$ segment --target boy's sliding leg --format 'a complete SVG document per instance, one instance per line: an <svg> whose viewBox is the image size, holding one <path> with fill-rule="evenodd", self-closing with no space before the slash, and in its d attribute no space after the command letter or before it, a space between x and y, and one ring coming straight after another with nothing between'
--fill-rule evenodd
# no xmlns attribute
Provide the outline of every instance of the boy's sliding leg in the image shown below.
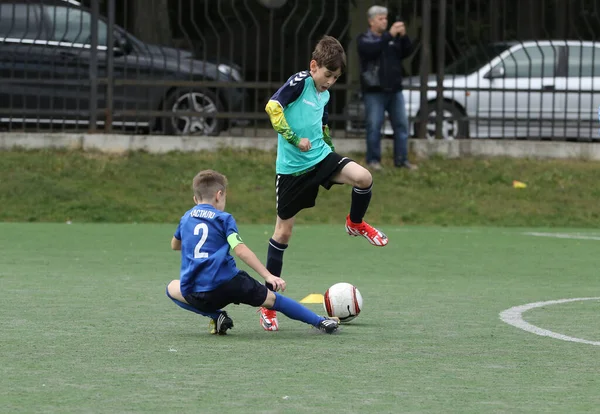
<svg viewBox="0 0 600 414"><path fill-rule="evenodd" d="M339 325L339 320L336 318L327 318L318 315L306 307L294 300L281 295L275 292L269 291L267 298L263 306L267 306L282 313L292 319L298 320L314 326L322 331L330 334L336 331Z"/></svg>
<svg viewBox="0 0 600 414"><path fill-rule="evenodd" d="M206 317L210 318L208 329L210 334L219 334L224 335L228 329L233 328L233 321L228 317L227 312L220 310L213 312L203 312L186 302L179 290L179 280L174 280L167 286L166 295L178 306L184 309Z"/></svg>

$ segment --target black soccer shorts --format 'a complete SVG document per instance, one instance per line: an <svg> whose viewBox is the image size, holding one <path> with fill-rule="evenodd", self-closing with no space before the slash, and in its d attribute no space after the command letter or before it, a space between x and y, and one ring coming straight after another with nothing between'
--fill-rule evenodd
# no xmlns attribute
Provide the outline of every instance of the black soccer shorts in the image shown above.
<svg viewBox="0 0 600 414"><path fill-rule="evenodd" d="M238 274L228 281L222 284L212 291L191 293L183 298L192 306L204 312L213 312L222 308L232 303L237 304L243 303L255 307L259 307L265 302L268 292L267 287L250 276L247 272L240 270Z"/></svg>
<svg viewBox="0 0 600 414"><path fill-rule="evenodd" d="M285 220L294 217L297 213L303 209L314 207L320 186L328 190L336 183L332 181L333 176L339 172L346 165L354 160L332 152L312 169L302 174L297 175L289 174L276 174L276 181L277 213L280 218Z"/></svg>

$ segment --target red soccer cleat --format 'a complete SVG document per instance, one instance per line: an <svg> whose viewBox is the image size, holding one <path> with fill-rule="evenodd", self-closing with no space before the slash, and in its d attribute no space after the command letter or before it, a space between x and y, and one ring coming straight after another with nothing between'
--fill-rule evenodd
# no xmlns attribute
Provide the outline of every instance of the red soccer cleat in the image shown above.
<svg viewBox="0 0 600 414"><path fill-rule="evenodd" d="M264 330L269 331L278 331L278 327L277 312L273 310L262 307L259 309L260 315L260 323Z"/></svg>
<svg viewBox="0 0 600 414"><path fill-rule="evenodd" d="M347 233L351 236L363 236L373 245L381 247L388 245L388 239L386 235L377 229L368 224L364 220L360 223L353 223L350 219L349 214L346 219L346 223L345 228Z"/></svg>

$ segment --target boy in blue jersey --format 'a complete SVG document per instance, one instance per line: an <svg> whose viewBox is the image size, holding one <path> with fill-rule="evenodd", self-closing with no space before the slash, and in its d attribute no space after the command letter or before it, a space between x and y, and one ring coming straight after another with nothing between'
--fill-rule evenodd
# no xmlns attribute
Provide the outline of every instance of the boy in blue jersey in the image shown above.
<svg viewBox="0 0 600 414"><path fill-rule="evenodd" d="M338 327L339 319L319 316L299 303L275 292L285 290L286 284L284 280L271 274L263 265L256 256L243 242L238 233L236 222L232 215L225 212L227 179L224 175L212 170L205 170L197 174L193 181L194 202L197 204L183 215L171 241L172 250L181 250L181 263L180 280L172 280L167 287L166 294L173 302L182 308L210 318L209 328L211 333L223 335L233 327L233 321L222 308L231 303L238 304L242 303L257 307L261 306L279 311L291 318L305 322L327 333L334 333ZM238 269L230 250L260 275L273 287L273 292L242 270Z"/></svg>
<svg viewBox="0 0 600 414"><path fill-rule="evenodd" d="M269 116L273 127L278 133L278 141L276 167L276 184L277 218L274 232L269 242L267 268L273 275L280 276L283 264L283 255L291 237L296 214L303 209L314 207L320 185L328 190L335 184L347 184L353 186L350 211L346 218L345 229L350 236L364 236L374 246L385 246L388 242L386 235L363 220L371 200L372 176L368 170L352 160L336 153L329 133L327 105L329 100L329 89L337 80L346 67L346 56L342 45L333 37L325 36L318 43L313 52L309 71L303 71L291 76L269 101L265 109ZM274 331L278 330L276 311L263 308L261 312L261 325L265 330Z"/></svg>

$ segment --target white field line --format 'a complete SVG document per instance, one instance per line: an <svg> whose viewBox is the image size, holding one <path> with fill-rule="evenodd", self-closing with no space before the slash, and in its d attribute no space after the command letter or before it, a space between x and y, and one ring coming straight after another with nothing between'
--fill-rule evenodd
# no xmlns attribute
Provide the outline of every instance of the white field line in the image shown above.
<svg viewBox="0 0 600 414"><path fill-rule="evenodd" d="M488 231L484 228L447 228L439 227L427 228L411 227L407 228L403 227L396 227L392 228L384 229L386 233L403 232L428 232L458 234L478 234L491 233L495 232L496 228ZM596 232L582 233L569 233L547 232L521 232L514 230L516 231L500 231L499 233L503 235L519 235L567 239L592 240L600 241L600 233Z"/></svg>
<svg viewBox="0 0 600 414"><path fill-rule="evenodd" d="M600 241L600 236L592 235L577 234L563 233L553 233L531 232L527 232L523 235L542 237L558 238L565 239L591 240L595 240Z"/></svg>
<svg viewBox="0 0 600 414"><path fill-rule="evenodd" d="M579 301L600 300L600 297L590 297L586 298L580 298L564 299L541 302L537 302L513 307L500 313L500 319L506 323L528 332L561 340L598 346L600 346L600 341L591 341L579 338L572 337L540 328L523 320L522 314L527 311L536 308L552 305Z"/></svg>

